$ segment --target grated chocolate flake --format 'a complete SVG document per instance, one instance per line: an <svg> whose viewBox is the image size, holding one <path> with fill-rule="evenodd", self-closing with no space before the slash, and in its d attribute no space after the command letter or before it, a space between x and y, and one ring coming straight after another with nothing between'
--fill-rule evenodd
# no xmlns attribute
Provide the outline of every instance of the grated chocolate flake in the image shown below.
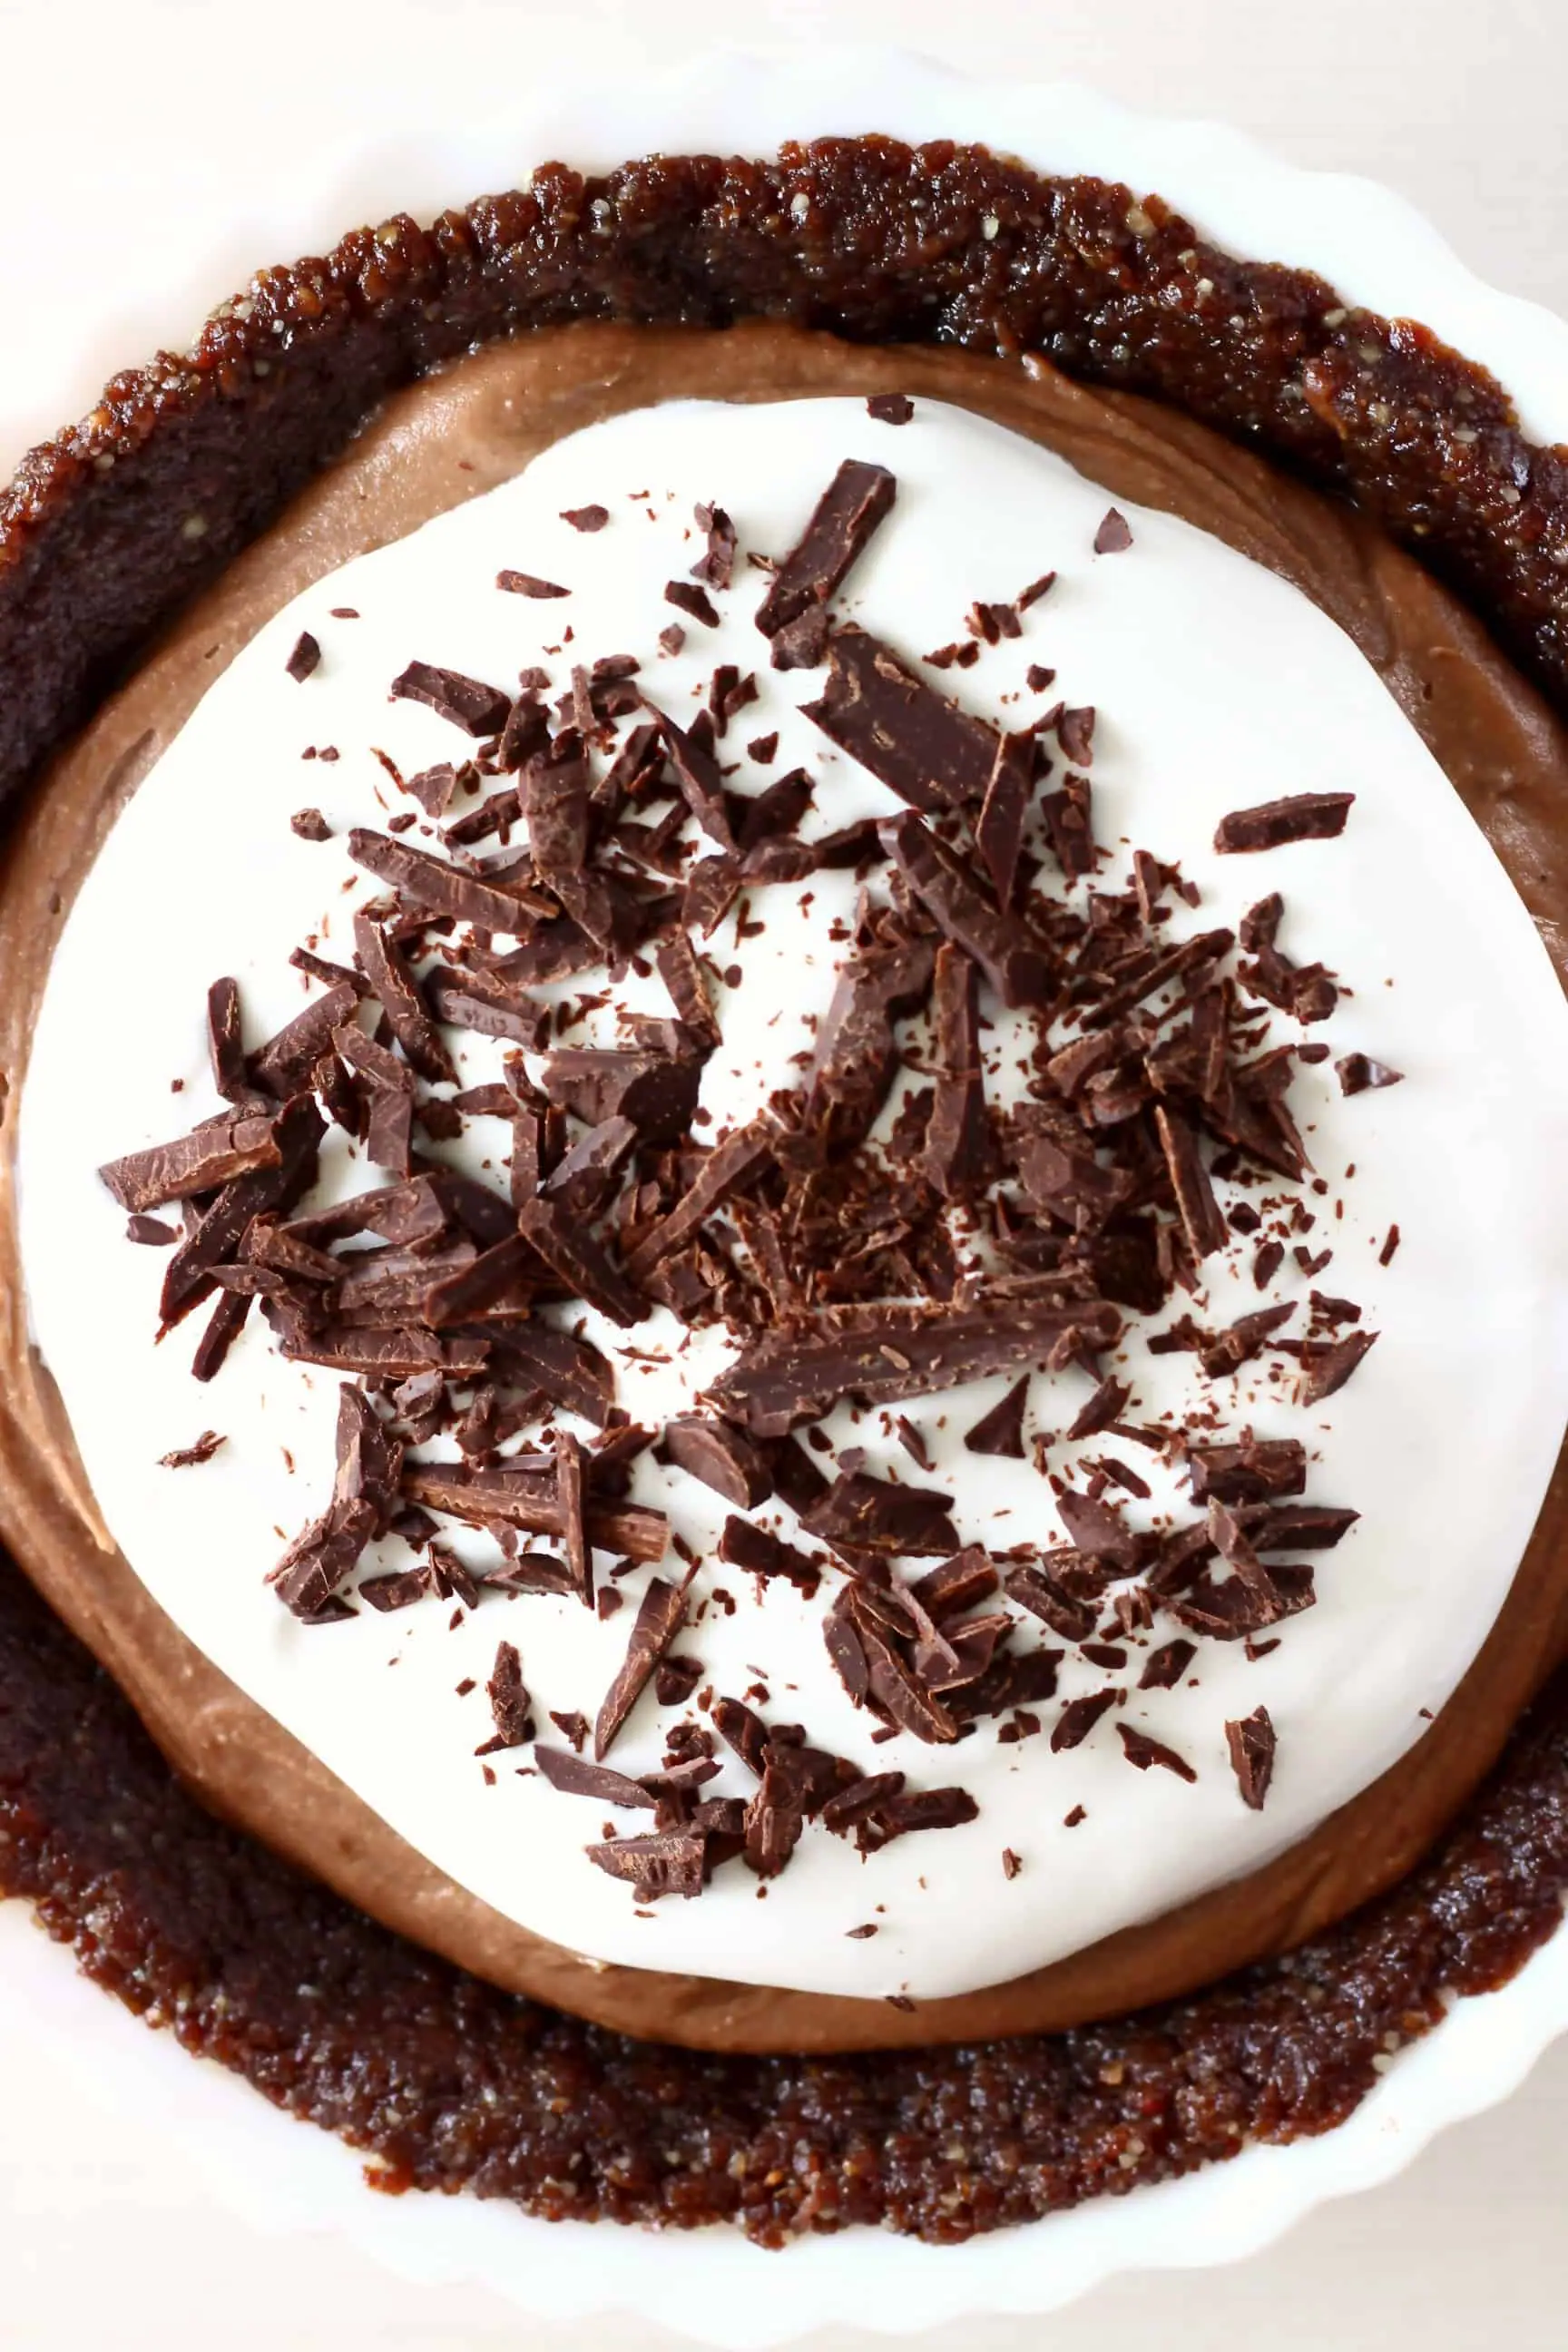
<svg viewBox="0 0 1568 2352"><path fill-rule="evenodd" d="M161 1457L159 1466L174 1469L202 1465L208 1462L226 1442L226 1437L209 1429L205 1431L189 1446L175 1449Z"/></svg>
<svg viewBox="0 0 1568 2352"><path fill-rule="evenodd" d="M529 573L510 568L499 572L495 583L498 590L536 600L552 600L563 598L570 593L569 588Z"/></svg>

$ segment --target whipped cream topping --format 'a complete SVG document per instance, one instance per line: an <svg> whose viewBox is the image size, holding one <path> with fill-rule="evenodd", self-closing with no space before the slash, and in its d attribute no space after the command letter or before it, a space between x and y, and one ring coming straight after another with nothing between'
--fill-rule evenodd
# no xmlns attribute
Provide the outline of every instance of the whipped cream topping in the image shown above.
<svg viewBox="0 0 1568 2352"><path fill-rule="evenodd" d="M141 1579L186 1633L416 1848L500 1911L600 1959L833 1992L941 1996L1017 1975L1267 1861L1384 1770L1418 1737L1484 1639L1528 1535L1568 1412L1568 1252L1552 1193L1568 1139L1568 1013L1521 905L1443 776L1351 643L1293 589L1182 523L1130 507L1131 550L1093 553L1106 497L1051 456L963 413L926 403L896 432L848 401L753 408L672 404L589 428L547 451L516 481L331 576L274 620L220 680L114 828L68 923L39 1021L19 1129L21 1230L32 1317L106 1521ZM649 696L684 720L721 661L755 674L760 692L721 749L777 730L777 759L736 779L750 789L799 763L818 780L805 838L900 805L800 716L817 674L773 672L752 619L766 586L744 553L784 551L842 457L892 467L899 500L839 603L910 657L961 636L967 605L1059 573L1021 631L945 679L973 709L1017 726L1038 709L1025 672L1046 663L1069 703L1096 705L1095 828L1118 887L1134 845L1179 862L1202 896L1173 936L1226 922L1271 888L1286 895L1285 952L1334 969L1346 992L1321 1037L1405 1071L1401 1087L1343 1099L1329 1066L1300 1071L1290 1097L1321 1181L1309 1246L1334 1252L1316 1284L1357 1302L1380 1341L1342 1394L1303 1412L1273 1358L1210 1384L1185 1354L1150 1355L1136 1330L1115 1363L1142 1423L1216 1403L1228 1433L1301 1437L1313 1455L1310 1499L1354 1506L1362 1521L1317 1567L1318 1601L1265 1658L1205 1643L1179 1689L1138 1693L1139 1647L1121 1673L1067 1654L1058 1699L1125 1684L1128 1703L1068 1753L982 1727L954 1750L871 1738L827 1664L817 1601L711 1561L727 1507L698 1481L643 1457L633 1484L704 1560L678 1652L701 1659L705 1679L864 1765L972 1791L977 1820L861 1856L815 1831L765 1891L742 1866L721 1870L699 1904L639 1906L583 1857L603 1815L501 1755L490 1786L472 1753L491 1729L483 1690L500 1638L516 1643L542 1728L550 1710L593 1712L619 1664L645 1570L624 1579L627 1606L603 1623L574 1602L531 1596L300 1627L263 1578L330 1489L337 1381L280 1360L255 1316L210 1390L190 1382L191 1324L153 1348L162 1253L130 1249L95 1167L213 1109L201 1017L209 981L236 975L253 1045L300 1009L308 991L286 960L302 940L346 961L351 911L374 887L348 862L342 835L405 810L370 747L408 772L462 751L449 725L386 688L415 656L505 684L536 663L564 690L573 659L635 653ZM710 1139L794 1080L828 998L858 885L830 872L753 893L708 940L724 1040L702 1076ZM1000 1378L908 1405L934 1465L916 1472L884 1414L829 1416L828 1438L952 1496L960 1536L1000 1548L1058 1536L1051 1490L1033 1464L970 1454L962 1436L1009 1385ZM625 1333L586 1318L635 1420L668 1420L723 1370L733 1343L659 1315ZM1215 824L1236 806L1320 788L1357 795L1346 837L1243 859L1213 856ZM716 499L736 518L742 558L712 631L662 602L700 550L692 506ZM1246 1808L1226 1756L1225 1722L1268 1706L1280 1746L1265 1811ZM1248 1239L1205 1263L1194 1313L1215 1328L1258 1306ZM987 1003L991 1099L1016 1096L1030 1024ZM1032 1380L1026 1433L1064 1431L1089 1391L1072 1370ZM624 1772L657 1768L671 1715L647 1698L609 1759ZM442 1155L493 1177L509 1146L504 1127L479 1119ZM1116 1720L1170 1744L1198 1778L1130 1769ZM323 1151L323 1196L360 1190L372 1174L335 1129ZM500 1076L501 1047L449 1032L465 1085ZM210 1424L226 1442L207 1464L171 1472L158 1459ZM497 593L508 566L570 587L548 603ZM1128 1513L1140 1525L1181 1500L1169 1474L1138 1455L1155 1495ZM661 984L631 974L617 1001L668 1013ZM1057 1440L1045 1459L1063 1474L1107 1444ZM285 667L302 628L323 648L303 685ZM334 838L299 840L289 815L320 804ZM568 1042L617 1042L608 1006ZM589 536L562 516L595 502L612 521ZM488 1538L454 1528L454 1549L489 1560ZM707 1793L750 1793L733 1760ZM1309 1289L1289 1259L1269 1297ZM409 1564L391 1541L361 1571ZM657 640L671 619L688 631L673 656ZM756 1516L793 1536L779 1502Z"/></svg>

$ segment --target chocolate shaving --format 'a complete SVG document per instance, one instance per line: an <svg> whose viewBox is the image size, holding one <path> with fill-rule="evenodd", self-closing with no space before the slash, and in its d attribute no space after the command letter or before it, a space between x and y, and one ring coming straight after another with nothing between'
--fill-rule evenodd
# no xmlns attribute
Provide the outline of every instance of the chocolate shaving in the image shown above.
<svg viewBox="0 0 1568 2352"><path fill-rule="evenodd" d="M205 1465L226 1442L226 1436L207 1429L190 1446L175 1449L160 1458L159 1466L174 1469Z"/></svg>
<svg viewBox="0 0 1568 2352"><path fill-rule="evenodd" d="M950 940L965 950L978 965L991 987L1008 1007L1044 1004L1050 994L1051 960L1048 950L1018 918L994 906L973 874L914 814L886 821L880 828L884 844L908 883Z"/></svg>
<svg viewBox="0 0 1568 2352"><path fill-rule="evenodd" d="M689 1898L700 1895L703 1886L707 1841L705 1833L693 1829L613 1840L585 1848L589 1860L609 1875L631 1883L639 1901L651 1901L671 1893Z"/></svg>
<svg viewBox="0 0 1568 2352"><path fill-rule="evenodd" d="M1027 732L1003 735L999 740L994 762L975 826L975 842L1000 905L1005 908L1013 895L1037 751L1036 737Z"/></svg>
<svg viewBox="0 0 1568 2352"><path fill-rule="evenodd" d="M1080 1746L1104 1714L1116 1704L1118 1694L1114 1688L1107 1688L1082 1696L1067 1703L1052 1730L1050 1744L1053 1752L1063 1752Z"/></svg>
<svg viewBox="0 0 1568 2352"><path fill-rule="evenodd" d="M514 569L504 569L498 573L495 583L498 590L538 600L561 599L572 593L566 587Z"/></svg>
<svg viewBox="0 0 1568 2352"><path fill-rule="evenodd" d="M1213 845L1219 855L1260 852L1300 841L1334 839L1343 833L1354 795L1351 793L1306 793L1229 813L1219 822Z"/></svg>
<svg viewBox="0 0 1568 2352"><path fill-rule="evenodd" d="M362 912L354 918L355 953L368 982L409 1063L422 1076L433 1082L456 1083L457 1070L422 998L406 958L381 926Z"/></svg>
<svg viewBox="0 0 1568 2352"><path fill-rule="evenodd" d="M690 1571L679 1587L658 1577L651 1580L645 1592L628 1642L626 1654L599 1709L595 1728L595 1759L602 1762L685 1619L687 1592L694 1571Z"/></svg>
<svg viewBox="0 0 1568 2352"><path fill-rule="evenodd" d="M1079 1643L1092 1637L1098 1620L1097 1596L1100 1586L1098 1577L1079 1580L1089 1588L1074 1591L1054 1571L1051 1566L1043 1564L1039 1567L1019 1566L1008 1572L1004 1588L1008 1598L1068 1641Z"/></svg>
<svg viewBox="0 0 1568 2352"><path fill-rule="evenodd" d="M1305 1407L1315 1404L1334 1394L1347 1383L1380 1334L1354 1329L1332 1342L1303 1342L1300 1353L1301 1374L1295 1401Z"/></svg>
<svg viewBox="0 0 1568 2352"><path fill-rule="evenodd" d="M1385 1088L1403 1082L1404 1074L1360 1052L1348 1055L1337 1060L1334 1065L1342 1096L1350 1097L1366 1090Z"/></svg>
<svg viewBox="0 0 1568 2352"><path fill-rule="evenodd" d="M742 1509L756 1509L768 1500L773 1492L773 1480L762 1454L742 1433L722 1421L706 1415L691 1414L676 1417L665 1426L664 1447L671 1462L720 1494L725 1500Z"/></svg>
<svg viewBox="0 0 1568 2352"><path fill-rule="evenodd" d="M493 687L453 670L416 661L410 664L393 683L390 690L393 699L406 698L425 705L472 737L486 737L497 733L506 721L510 698Z"/></svg>
<svg viewBox="0 0 1568 2352"><path fill-rule="evenodd" d="M562 1793L591 1798L603 1804L622 1809L655 1810L656 1797L640 1782L572 1750L536 1744L533 1759L543 1777Z"/></svg>
<svg viewBox="0 0 1568 2352"><path fill-rule="evenodd" d="M824 1562L821 1555L808 1553L752 1522L731 1515L726 1520L718 1547L718 1559L763 1579L783 1576L809 1597L818 1587Z"/></svg>
<svg viewBox="0 0 1568 2352"><path fill-rule="evenodd" d="M1248 1717L1227 1721L1225 1727L1230 1759L1244 1803L1251 1810L1262 1811L1273 1773L1278 1738L1267 1707L1259 1706Z"/></svg>
<svg viewBox="0 0 1568 2352"><path fill-rule="evenodd" d="M1140 1729L1120 1722L1116 1727L1127 1760L1142 1772L1158 1765L1188 1782L1195 1782L1198 1775L1179 1753Z"/></svg>
<svg viewBox="0 0 1568 2352"><path fill-rule="evenodd" d="M934 967L932 1015L937 1065L937 1078L920 1157L927 1179L944 1198L958 1198L984 1180L991 1163L979 1031L978 971L971 959L950 941L937 950Z"/></svg>
<svg viewBox="0 0 1568 2352"><path fill-rule="evenodd" d="M623 1328L640 1321L645 1311L641 1302L599 1243L563 1213L558 1202L540 1197L524 1203L518 1213L519 1228L574 1293Z"/></svg>
<svg viewBox="0 0 1568 2352"><path fill-rule="evenodd" d="M1229 1236L1194 1130L1180 1115L1163 1103L1155 1105L1154 1120L1182 1225L1190 1249L1197 1260L1225 1247Z"/></svg>
<svg viewBox="0 0 1568 2352"><path fill-rule="evenodd" d="M975 1454L1019 1459L1026 1459L1026 1450L1023 1433L1025 1414L1028 1396L1029 1378L1026 1372L965 1434L963 1441L966 1450Z"/></svg>
<svg viewBox="0 0 1568 2352"><path fill-rule="evenodd" d="M736 1130L707 1154L692 1181L687 1184L676 1207L644 1236L627 1256L626 1270L635 1281L644 1281L661 1260L689 1244L713 1212L737 1189L752 1181L772 1156L777 1142L777 1129L764 1116Z"/></svg>

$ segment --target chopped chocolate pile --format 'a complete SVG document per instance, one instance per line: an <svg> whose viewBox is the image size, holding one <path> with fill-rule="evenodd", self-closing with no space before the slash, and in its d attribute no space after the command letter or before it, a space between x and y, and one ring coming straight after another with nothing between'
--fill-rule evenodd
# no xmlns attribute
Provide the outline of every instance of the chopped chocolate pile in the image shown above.
<svg viewBox="0 0 1568 2352"><path fill-rule="evenodd" d="M764 1883L787 1868L804 1835L852 1837L860 1850L959 1825L978 1811L961 1777L922 1789L812 1744L808 1728L767 1718L764 1656L743 1696L718 1694L674 1643L710 1607L734 1605L704 1572L723 1564L817 1611L829 1666L868 1727L958 1752L981 1728L1069 1753L1134 1689L1159 1693L1186 1681L1204 1640L1248 1643L1312 1603L1312 1561L1335 1546L1354 1510L1306 1501L1305 1442L1228 1425L1219 1399L1292 1359L1297 1402L1311 1406L1350 1381L1374 1339L1353 1299L1265 1302L1218 1330L1190 1307L1148 1338L1152 1352L1185 1352L1217 1402L1187 1426L1139 1423L1131 1381L1115 1368L1128 1331L1184 1299L1203 1309L1205 1267L1245 1246L1260 1290L1285 1266L1325 1265L1305 1142L1288 1107L1297 1060L1322 1060L1327 1046L1270 1046L1268 1006L1304 1024L1328 1019L1339 995L1336 976L1281 952L1279 893L1213 927L1176 936L1173 906L1197 903L1178 868L1137 847L1114 887L1095 833L1096 710L1061 701L1022 730L942 692L834 599L894 512L888 467L847 459L769 574L755 621L774 668L819 673L799 707L837 754L879 780L902 813L802 836L831 787L805 767L754 787L735 758L737 715L760 698L756 676L723 662L678 720L641 684L636 655L579 645L569 680L522 672L517 689L412 659L388 685L470 739L463 759L405 777L375 754L412 805L346 836L374 892L352 914L353 963L292 959L318 990L280 1032L247 1047L240 990L216 980L207 997L209 1060L223 1108L175 1139L126 1154L101 1171L134 1240L170 1248L160 1296L164 1331L210 1300L193 1370L211 1380L255 1304L279 1355L341 1381L331 1495L282 1552L271 1582L304 1625L432 1601L461 1617L492 1595L575 1603L605 1620L632 1603L618 1667L551 1718L570 1744L537 1746L523 1643L501 1640L480 1756L532 1745L539 1773L562 1797L653 1812L652 1829L584 1843L590 1861L647 1904L742 1862ZM858 892L811 1044L745 1124L716 1128L702 1097L747 941L767 928L764 894L853 868ZM1004 1554L964 1540L922 1433L898 1408L998 1377L998 1400L954 1431L968 1455L1027 1464L1047 1479L1042 1513ZM657 1313L731 1351L689 1409L644 1428L626 1409L638 1361L668 1360ZM699 504L697 559L662 596L697 627L719 627L742 551L716 503ZM1343 829L1351 796L1309 793L1232 813L1216 846L1246 853ZM665 1512L633 1498L644 1457L728 1507L706 1563ZM1274 1761L1266 1710L1224 1728L1244 1801L1261 1807ZM974 599L970 651L1021 635L1048 571L1006 603ZM665 1760L626 1775L605 1761L637 1709L664 1717ZM1186 1480L1191 1513L1128 1514L1154 1489L1126 1454L1151 1449ZM1088 1379L1063 1435L1028 1426L1033 1377ZM375 1178L319 1206L311 1200L330 1126ZM510 1149L463 1174L426 1149L501 1121ZM818 1425L845 1407L854 1423L879 1423L904 1458L883 1475L863 1444L837 1444ZM1173 1747L1120 1719L1128 1762L1187 1780L1196 1769ZM506 1047L489 1080L464 1086L452 1033ZM616 999L627 970L658 977L670 1012L633 1011ZM1352 1054L1336 1065L1342 1090L1395 1084L1399 1073ZM1057 1703L1068 1649L1115 1679ZM454 1521L495 1548L475 1569L442 1537ZM566 587L512 570L498 586L537 600ZM1139 559L1114 509L1094 550ZM709 940L732 909L737 961L722 969ZM210 1432L165 1464L200 1465L225 1441ZM1022 1083L996 1084L1010 1022ZM704 1792L738 1762L748 1793ZM289 667L303 680L320 649L302 637ZM684 632L649 614L649 637L672 649ZM961 645L927 658L937 668L972 667ZM593 533L610 520L595 504L568 512ZM773 761L778 733L757 736L746 757ZM901 425L911 404L882 399L873 415Z"/></svg>

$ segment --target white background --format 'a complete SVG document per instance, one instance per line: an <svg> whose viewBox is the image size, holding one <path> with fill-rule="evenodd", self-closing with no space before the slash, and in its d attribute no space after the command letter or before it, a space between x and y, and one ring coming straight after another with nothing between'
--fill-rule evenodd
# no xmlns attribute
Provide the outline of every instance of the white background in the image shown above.
<svg viewBox="0 0 1568 2352"><path fill-rule="evenodd" d="M778 0L778 5L605 0L508 9L326 0L310 8L0 1L0 288L23 286L47 247L50 200L84 182L104 190L132 230L156 155L178 149L194 203L288 169L331 134L333 92L354 89L358 120L408 120L414 91L440 111L495 110L489 53L498 21L528 23L531 69L593 61L616 79L722 40L896 40L986 74L1084 80L1137 107L1229 119L1298 163L1373 174L1414 199L1478 272L1568 313L1568 171L1561 146L1568 16L1559 0L1321 0L1288 10L1254 0L994 0L981 9L916 0ZM568 2331L531 2323L487 2294L408 2286L331 2240L268 2243L212 2201L192 2157L160 2139L156 2120L106 2123L31 2046L26 2017L7 2012L0 1986L0 2344L8 2352L180 2352L220 2339L226 2351L478 2352L524 2344L535 2352L663 2352L677 2341L628 2320ZM1053 2320L976 2323L921 2339L934 2352L1192 2351L1265 2334L1271 2352L1457 2351L1504 2342L1525 2352L1563 2343L1561 2217L1568 2177L1568 2044L1507 2108L1449 2133L1391 2187L1321 2211L1271 2252L1223 2272L1119 2284ZM873 2338L817 2337L815 2352L850 2352Z"/></svg>

